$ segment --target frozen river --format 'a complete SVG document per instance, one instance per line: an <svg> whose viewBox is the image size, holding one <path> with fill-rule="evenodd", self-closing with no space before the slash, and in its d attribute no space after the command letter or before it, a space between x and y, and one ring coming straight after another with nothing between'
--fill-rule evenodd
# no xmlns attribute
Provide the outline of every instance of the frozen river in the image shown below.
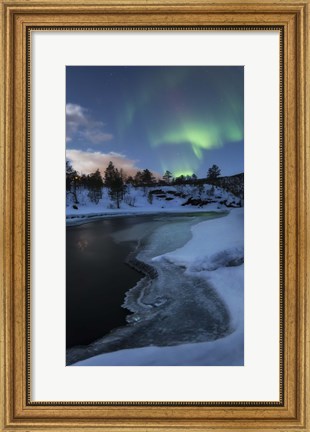
<svg viewBox="0 0 310 432"><path fill-rule="evenodd" d="M223 216L219 214L209 213L179 215L135 216L104 219L82 225L67 228L67 364L101 353L130 348L149 346L168 346L194 342L202 342L214 340L226 336L230 330L230 318L226 306L216 293L203 278L186 274L185 269L166 260L157 260L156 257L181 247L191 239L191 226L203 221Z"/></svg>

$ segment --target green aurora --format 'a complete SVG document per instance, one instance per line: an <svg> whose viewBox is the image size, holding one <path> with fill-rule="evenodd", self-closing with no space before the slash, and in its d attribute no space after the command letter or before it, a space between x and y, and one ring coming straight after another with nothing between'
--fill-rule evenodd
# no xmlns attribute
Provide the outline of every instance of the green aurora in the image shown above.
<svg viewBox="0 0 310 432"><path fill-rule="evenodd" d="M230 148L238 152L239 159L243 161L244 118L243 83L243 67L123 67L91 68L85 72L90 73L90 81L101 75L100 85L104 87L104 101L101 105L102 115L109 130L114 136L110 151L124 153L129 157L137 160L142 167L148 167L156 172L171 171L174 176L195 174L203 175L211 164L216 163L223 164L220 160L226 157L225 164L237 157ZM88 106L82 99L79 104Z"/></svg>

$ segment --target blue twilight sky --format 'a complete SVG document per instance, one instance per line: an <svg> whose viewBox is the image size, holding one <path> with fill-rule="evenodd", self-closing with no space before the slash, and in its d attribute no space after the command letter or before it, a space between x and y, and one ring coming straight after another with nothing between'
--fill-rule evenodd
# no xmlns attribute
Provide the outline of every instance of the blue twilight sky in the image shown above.
<svg viewBox="0 0 310 432"><path fill-rule="evenodd" d="M244 171L244 68L237 66L143 66L139 67L131 66L67 66L66 71L66 139L67 156L77 171L87 174L99 168L102 174L110 160L119 168L123 168L128 175L133 175L139 169L147 168L158 175L162 175L167 169L175 176L195 174L199 177L205 177L210 166L216 164L220 167L223 175L237 174Z"/></svg>

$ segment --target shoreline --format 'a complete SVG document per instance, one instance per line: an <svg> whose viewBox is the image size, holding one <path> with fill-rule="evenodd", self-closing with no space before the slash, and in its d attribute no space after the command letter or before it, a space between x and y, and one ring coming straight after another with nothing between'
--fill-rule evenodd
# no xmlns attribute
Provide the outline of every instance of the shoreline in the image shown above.
<svg viewBox="0 0 310 432"><path fill-rule="evenodd" d="M176 306L183 307L189 303L192 317L194 311L192 301L194 294L203 310L208 309L210 303L208 294L205 304L200 294L205 294L206 283L223 303L229 315L229 322L230 330L227 335L216 339L203 341L197 334L189 341L181 341L177 344L163 344L154 339L151 343L133 347L130 343L123 347L117 346L115 351L108 351L100 353L95 348L90 357L73 363L72 366L217 366L244 366L244 264L230 264L239 248L243 248L243 208L228 214L229 223L217 219L208 221L208 225L204 222L196 224L192 230L192 238L181 247L155 257L155 263L170 267L164 274L168 277L172 274L179 276L184 275L186 278L178 290L178 296L173 295L177 302L172 302L165 298L165 302L148 310L154 313L158 312L156 328L156 335L171 328L167 320L171 316L177 316L175 309L160 313L161 308ZM146 290L143 294L143 305L155 305L157 299L161 299L161 292L152 293ZM188 315L181 310L182 320L178 320L178 334ZM229 252L224 261L219 262L217 258L224 251ZM163 281L162 285L165 289L168 285L173 287L170 282ZM136 329L141 325L141 320L134 324ZM116 336L115 332L111 337L111 344ZM186 290L186 280L191 283ZM177 271L170 271L171 264ZM201 310L193 315L201 316ZM173 284L177 283L177 278L173 278ZM139 310L133 312L144 313ZM213 263L217 264L215 269Z"/></svg>
<svg viewBox="0 0 310 432"><path fill-rule="evenodd" d="M115 213L110 212L94 213L87 213L76 215L66 215L66 227L76 226L107 218L123 217L152 216L161 215L165 216L170 215L184 215L212 213L218 213L229 214L230 210L228 208L224 209L220 209L212 208L213 209L192 208L190 211L187 207L186 209L180 209L177 211L174 209L161 211L155 210L149 211L145 210L139 211L122 211Z"/></svg>
<svg viewBox="0 0 310 432"><path fill-rule="evenodd" d="M159 346L166 346L164 339L162 341L157 329L159 321L172 319L175 314L186 316L187 305L192 303L191 286L196 285L197 292L207 290L211 295L208 299L208 305L211 301L213 306L224 310L223 320L228 319L228 315L224 304L207 282L185 274L184 270L176 273L180 276L174 278L174 282L180 279L182 283L182 302L173 296L174 285L170 283L165 283L171 272L166 269L168 263L153 262L152 257L138 257L142 251L139 246L130 251L124 262L141 275L141 279L133 286L126 290L122 307L132 313L126 316L127 325L116 327L109 332L88 345L80 345L69 348L66 353L67 365L76 365L77 362L86 360L100 354L107 354L126 349L135 349L149 346L143 336L150 331L152 341ZM173 320L168 327L171 334L167 346L182 343L188 343L192 340L204 341L204 337L198 333L193 339L192 330L185 326L184 331L186 335L179 340L179 335L175 328ZM197 222L189 225L189 237L180 243L175 245L176 249L182 248L192 239L191 227L202 222ZM219 318L212 317L221 329L225 328L228 332L228 324L218 323ZM192 215L213 214L215 218L217 212L196 212ZM209 338L213 338L207 324L205 330ZM173 287L172 291L167 293L167 285ZM180 313L181 308L185 308L184 314ZM164 285L165 293L161 293ZM182 216L179 211L176 216ZM138 339L134 333L139 333ZM168 267L175 267L171 263ZM200 305L193 305L199 309ZM206 313L210 313L207 306ZM167 253L163 250L159 253ZM190 295L191 300L186 299ZM175 251L174 247L171 252Z"/></svg>

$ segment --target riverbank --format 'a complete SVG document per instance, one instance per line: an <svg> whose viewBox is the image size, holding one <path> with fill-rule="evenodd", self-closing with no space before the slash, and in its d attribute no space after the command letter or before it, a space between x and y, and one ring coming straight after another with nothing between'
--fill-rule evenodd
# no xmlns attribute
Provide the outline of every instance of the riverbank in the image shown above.
<svg viewBox="0 0 310 432"><path fill-rule="evenodd" d="M84 213L82 212L75 214L70 213L66 215L66 226L72 226L95 221L100 219L118 217L136 216L177 215L175 216L182 215L197 214L197 215L211 212L218 213L227 213L227 215L229 211L226 206L220 208L216 205L208 205L210 206L198 208L196 207L189 207L157 208L156 209L147 207L138 209L130 208L132 209L115 209L107 210L103 212L88 212L88 208Z"/></svg>
<svg viewBox="0 0 310 432"><path fill-rule="evenodd" d="M174 247L173 239L184 232L184 227L174 228L167 226L156 231L141 251L138 259L154 266L160 276L155 283L139 285L126 293L125 307L133 312L132 320L136 339L140 334L137 347L127 346L96 355L96 349L101 350L104 343L108 342L119 346L119 338L130 342L131 335L126 328L120 333L112 333L109 340L103 339L93 346L89 353L91 357L75 364L76 366L91 365L243 365L243 212L243 208L233 210L225 217L202 221L191 227L191 235L183 245ZM229 326L227 328L227 314ZM144 338L149 333L149 338Z"/></svg>
<svg viewBox="0 0 310 432"><path fill-rule="evenodd" d="M120 208L111 200L107 189L103 188L102 193L102 197L97 204L90 201L86 190L80 190L78 194L78 204L72 203L72 196L67 196L66 218L67 226L86 222L108 217L166 214L193 213L202 213L211 211L216 212L226 211L232 208L239 208L242 204L242 200L231 193L221 188L217 187L213 188L209 185L204 185L202 189L189 185L185 186L163 186L159 189L155 187L143 188L139 188L129 187L124 198L120 203Z"/></svg>

